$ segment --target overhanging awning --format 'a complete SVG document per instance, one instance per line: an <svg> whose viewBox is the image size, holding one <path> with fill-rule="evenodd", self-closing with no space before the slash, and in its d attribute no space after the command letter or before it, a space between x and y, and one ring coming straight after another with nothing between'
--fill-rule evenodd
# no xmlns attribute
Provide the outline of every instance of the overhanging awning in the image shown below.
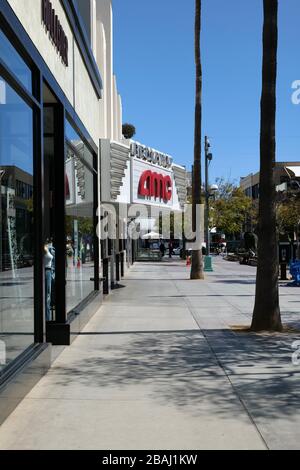
<svg viewBox="0 0 300 470"><path fill-rule="evenodd" d="M286 167L286 169L292 172L293 172L295 177L300 177L300 166L288 166L290 167Z"/></svg>

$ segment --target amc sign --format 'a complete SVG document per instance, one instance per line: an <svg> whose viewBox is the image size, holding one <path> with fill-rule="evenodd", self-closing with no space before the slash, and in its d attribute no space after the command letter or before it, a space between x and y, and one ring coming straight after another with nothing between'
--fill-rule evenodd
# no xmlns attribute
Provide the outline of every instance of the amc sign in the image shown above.
<svg viewBox="0 0 300 470"><path fill-rule="evenodd" d="M172 180L170 176L157 173L149 170L143 172L139 180L138 193L139 197L147 197L157 199L168 202L172 199Z"/></svg>

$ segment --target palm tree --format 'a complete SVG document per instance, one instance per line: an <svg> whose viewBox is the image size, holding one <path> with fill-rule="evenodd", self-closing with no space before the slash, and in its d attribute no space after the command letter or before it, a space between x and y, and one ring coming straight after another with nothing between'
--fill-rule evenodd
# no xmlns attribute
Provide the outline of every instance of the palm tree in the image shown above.
<svg viewBox="0 0 300 470"><path fill-rule="evenodd" d="M193 231L198 233L197 226L197 222L200 223L197 219L197 206L199 207L202 201L201 198L201 147L202 103L202 77L201 54L200 46L201 30L201 0L195 0L195 52L196 74L196 88L195 111L195 122L194 145L194 156L193 179L192 201L193 207ZM191 279L204 279L203 262L201 247L192 251Z"/></svg>
<svg viewBox="0 0 300 470"><path fill-rule="evenodd" d="M260 158L260 185L259 218L258 263L256 285L256 295L251 330L256 331L281 331L282 327L279 303L278 278L278 248L276 228L276 217L274 172L276 148L275 128L276 120L276 81L277 77L278 15L278 0L264 0L263 56L261 115Z"/></svg>

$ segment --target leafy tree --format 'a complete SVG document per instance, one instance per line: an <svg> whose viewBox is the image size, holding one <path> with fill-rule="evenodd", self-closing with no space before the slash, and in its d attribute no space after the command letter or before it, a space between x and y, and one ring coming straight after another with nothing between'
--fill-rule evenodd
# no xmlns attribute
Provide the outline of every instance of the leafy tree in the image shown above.
<svg viewBox="0 0 300 470"><path fill-rule="evenodd" d="M244 231L246 222L250 217L253 221L255 218L255 211L253 205L252 199L245 195L241 188L234 185L234 183L219 178L217 181L219 188L215 196L215 200L211 202L211 208L210 212L211 218L210 223L211 227L214 227L228 235L239 234Z"/></svg>
<svg viewBox="0 0 300 470"><path fill-rule="evenodd" d="M300 198L295 197L291 197L281 202L277 205L277 225L280 233L295 232L300 224Z"/></svg>
<svg viewBox="0 0 300 470"><path fill-rule="evenodd" d="M278 278L278 247L276 225L276 192L274 174L276 151L276 92L277 70L278 26L278 0L264 0L263 53L261 110L260 162L260 183L259 216L258 265L257 271L255 303L251 327L253 331L267 330L272 331L281 331L282 327L279 303Z"/></svg>
<svg viewBox="0 0 300 470"><path fill-rule="evenodd" d="M126 140L127 139L131 139L136 133L136 128L132 124L126 123L122 125L122 133Z"/></svg>
<svg viewBox="0 0 300 470"><path fill-rule="evenodd" d="M77 217L76 219L78 223L78 229L81 235L82 234L92 236L94 232L93 219L89 217ZM75 220L73 216L66 216L66 232L68 235L73 237L74 225L74 220Z"/></svg>

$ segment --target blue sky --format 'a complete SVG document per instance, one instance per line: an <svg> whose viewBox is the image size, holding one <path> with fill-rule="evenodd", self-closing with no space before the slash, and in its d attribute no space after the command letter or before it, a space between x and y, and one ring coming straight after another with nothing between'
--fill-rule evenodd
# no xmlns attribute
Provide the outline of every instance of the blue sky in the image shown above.
<svg viewBox="0 0 300 470"><path fill-rule="evenodd" d="M176 162L190 167L193 159L194 91L194 54L193 50L194 0L113 0L115 37L115 71L123 101L124 121L133 123L137 129L136 140L172 155ZM203 133L210 136L214 158L211 168L211 178L222 177L236 179L259 169L259 133L262 45L262 0L202 0L203 7L202 20L203 103ZM291 104L292 82L300 79L300 0L279 0L279 35L277 117L277 161L300 160L300 106Z"/></svg>

